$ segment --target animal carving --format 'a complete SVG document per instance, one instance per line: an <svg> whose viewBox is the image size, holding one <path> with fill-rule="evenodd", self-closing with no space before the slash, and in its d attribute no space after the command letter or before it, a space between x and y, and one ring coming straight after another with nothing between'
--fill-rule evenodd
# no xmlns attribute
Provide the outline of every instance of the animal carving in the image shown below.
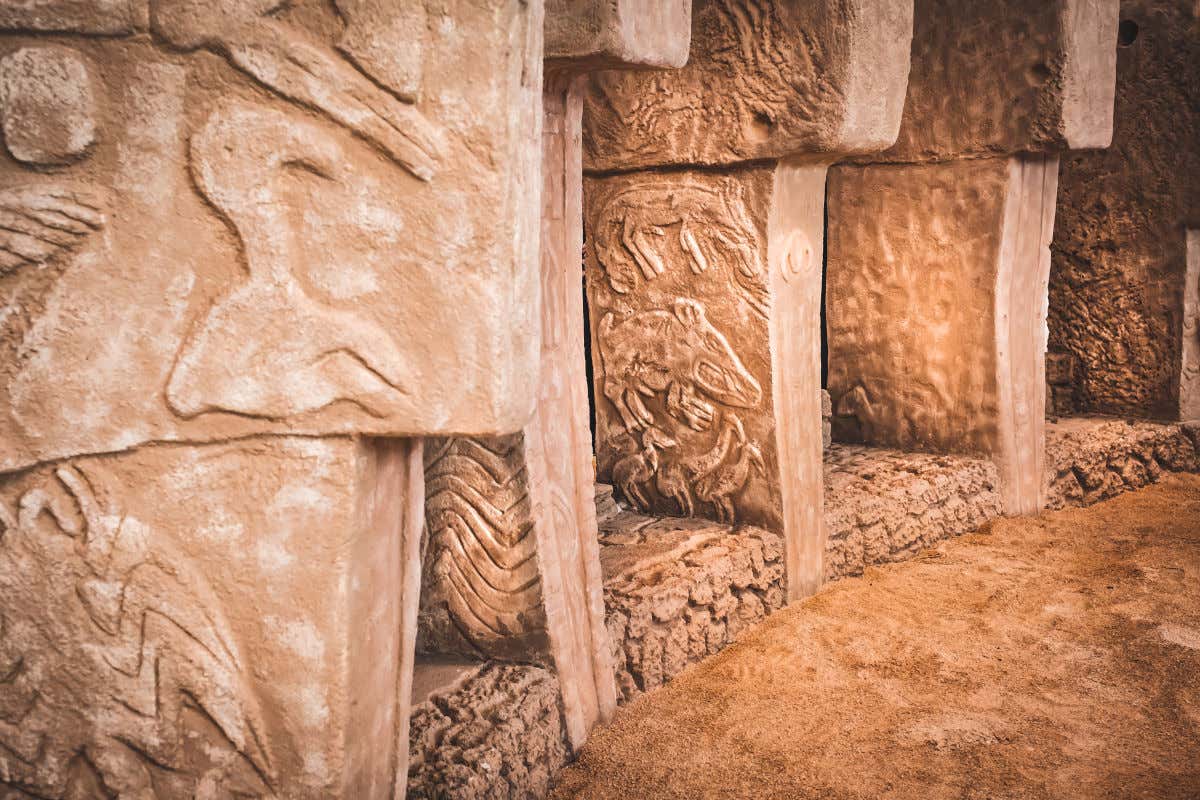
<svg viewBox="0 0 1200 800"><path fill-rule="evenodd" d="M104 217L99 201L82 191L66 186L51 185L10 188L0 191L0 278L22 267L39 266L78 249L103 227Z"/></svg>
<svg viewBox="0 0 1200 800"><path fill-rule="evenodd" d="M342 255L328 248L317 250L310 245L317 234L344 237L393 234L400 222L385 230L363 228L371 216L383 216L378 205L386 202L386 186L371 183L354 165L347 142L305 117L236 102L217 108L191 142L193 177L204 196L230 220L244 248L246 279L217 300L183 346L166 391L171 409L184 418L215 411L276 418L321 410L339 401L355 405L374 416L383 416L415 383L406 358L391 335L364 313L328 301L314 290L328 273L352 267L383 269L383 264L341 262ZM308 191L327 204L320 214L307 213ZM386 257L381 248L373 248L370 257Z"/></svg>
<svg viewBox="0 0 1200 800"><path fill-rule="evenodd" d="M655 423L642 398L666 393L666 413L697 431L709 430L713 421L715 407L699 393L728 406L750 408L758 405L762 399L761 386L745 367L723 335L708 321L704 307L696 301L679 297L670 309L641 312L619 322L613 313L606 314L599 324L597 341L603 368L603 393L616 408L627 431L644 430Z"/></svg>
<svg viewBox="0 0 1200 800"><path fill-rule="evenodd" d="M339 54L303 31L271 15L288 4L282 0L154 0L151 7L152 31L176 47L186 50L202 48L218 53L233 65L281 96L318 111L380 148L408 171L422 180L431 180L440 165L445 132L418 111L379 87ZM420 41L394 42L392 47L420 47Z"/></svg>
<svg viewBox="0 0 1200 800"><path fill-rule="evenodd" d="M0 785L15 787L35 797L113 797L148 800L161 796L155 775L177 787L169 796L202 796L225 799L271 796L271 766L262 739L263 725L240 658L215 596L184 556L174 551L162 535L96 497L90 476L66 466L51 479L21 496L14 513L0 503L0 678ZM199 743L205 756L193 765Z"/></svg>
<svg viewBox="0 0 1200 800"><path fill-rule="evenodd" d="M678 443L656 428L651 427L646 429L642 435L642 450L625 456L616 462L612 469L613 480L621 489L626 499L635 504L640 510L649 509L649 501L640 486L652 479L660 466L659 449L674 447Z"/></svg>
<svg viewBox="0 0 1200 800"><path fill-rule="evenodd" d="M722 464L708 474L698 480L696 484L696 495L700 500L714 504L718 519L723 522L734 522L736 518L731 496L744 487L752 470L761 475L765 475L765 465L761 451L755 444L745 440L739 447L735 462Z"/></svg>
<svg viewBox="0 0 1200 800"><path fill-rule="evenodd" d="M731 275L736 287L759 314L766 316L769 300L762 278L755 227L747 215L741 197L730 197L711 187L690 183L680 187L637 186L624 190L609 200L601 210L595 232L595 252L614 292L625 294L637 285L638 276L649 282L665 272L669 262L668 243L676 244L693 273L702 274L715 265L732 263Z"/></svg>
<svg viewBox="0 0 1200 800"><path fill-rule="evenodd" d="M698 477L706 476L718 467L726 458L735 439L739 442L745 442L746 436L742 423L735 414L728 413L723 416L717 441L709 451L690 459L679 457L663 461L655 477L656 487L661 495L675 500L684 516L694 516L694 503L691 487Z"/></svg>

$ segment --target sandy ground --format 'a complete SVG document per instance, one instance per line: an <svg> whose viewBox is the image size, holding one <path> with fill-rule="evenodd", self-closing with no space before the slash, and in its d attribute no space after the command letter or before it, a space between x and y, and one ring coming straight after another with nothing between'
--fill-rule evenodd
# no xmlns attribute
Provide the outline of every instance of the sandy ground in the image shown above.
<svg viewBox="0 0 1200 800"><path fill-rule="evenodd" d="M1200 798L1200 476L1180 476L1091 508L992 523L984 532L953 540L911 562L869 569L862 578L839 581L802 605L777 613L726 650L620 710L612 724L595 732L576 763L560 775L554 798L904 798L972 800L1012 798Z"/></svg>

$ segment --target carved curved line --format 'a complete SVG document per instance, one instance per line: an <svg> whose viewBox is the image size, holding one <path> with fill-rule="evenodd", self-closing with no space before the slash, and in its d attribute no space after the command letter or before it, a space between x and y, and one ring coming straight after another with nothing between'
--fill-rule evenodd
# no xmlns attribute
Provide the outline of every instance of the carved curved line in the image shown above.
<svg viewBox="0 0 1200 800"><path fill-rule="evenodd" d="M466 622L470 619L474 620L476 626L481 627L498 637L525 632L518 623L520 618L518 612L500 612L485 603L482 609L472 604L470 598L479 596L464 592L461 586L457 584L453 575L447 575L448 589L447 606L452 618L456 617ZM467 638L474 643L476 639L471 630L473 626L467 622ZM532 608L531 604L525 608Z"/></svg>
<svg viewBox="0 0 1200 800"><path fill-rule="evenodd" d="M520 608L529 608L537 598L538 575L536 569L527 571L523 581L517 574L511 575L519 581L512 589L499 587L488 581L486 576L475 570L476 564L468 558L455 558L465 554L460 550L451 550L444 553L438 562L439 569L444 569L447 577L457 575L470 590L470 594L478 599L485 606L499 613L516 606Z"/></svg>
<svg viewBox="0 0 1200 800"><path fill-rule="evenodd" d="M461 528L469 531L473 541L477 542L488 561L496 570L513 570L530 558L528 554L534 551L535 539L532 535L532 524L522 526L508 542L498 541L493 532L485 527L472 524L472 518L456 511L447 510L443 513L445 521L438 525L431 532L431 541L436 545L441 544L449 531L456 531L461 527L455 524L455 519L462 522Z"/></svg>

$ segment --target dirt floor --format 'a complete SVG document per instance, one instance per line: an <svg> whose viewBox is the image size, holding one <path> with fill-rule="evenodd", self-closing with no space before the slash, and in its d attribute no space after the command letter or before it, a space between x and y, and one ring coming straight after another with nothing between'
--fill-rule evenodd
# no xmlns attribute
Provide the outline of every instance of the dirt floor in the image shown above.
<svg viewBox="0 0 1200 800"><path fill-rule="evenodd" d="M798 607L776 613L719 654L620 710L611 726L596 731L577 762L560 775L553 798L953 798L957 800L1024 798L1200 798L1200 476L1178 476L1090 508L990 523L983 532L952 540L910 562L868 569L864 577L837 582Z"/></svg>

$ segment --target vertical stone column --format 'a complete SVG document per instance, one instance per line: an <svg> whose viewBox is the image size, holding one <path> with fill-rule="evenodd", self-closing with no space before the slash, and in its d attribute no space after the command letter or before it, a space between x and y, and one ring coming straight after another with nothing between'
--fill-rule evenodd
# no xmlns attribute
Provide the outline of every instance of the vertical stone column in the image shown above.
<svg viewBox="0 0 1200 800"><path fill-rule="evenodd" d="M1184 284L1180 387L1180 419L1185 421L1200 420L1200 230L1187 230L1186 235L1187 250Z"/></svg>
<svg viewBox="0 0 1200 800"><path fill-rule="evenodd" d="M540 183L542 3L474 4L350 0L270 11L244 2L48 2L0 7L0 580L0 790L50 797L190 798L194 797L401 798L404 794L424 497L421 437L452 432L500 434L520 429L532 411L540 338L536 246Z"/></svg>
<svg viewBox="0 0 1200 800"><path fill-rule="evenodd" d="M1111 133L1116 4L1112 1L966 3L955 0L918 0L915 11L912 72L897 145L880 155L832 170L829 185L827 287L829 387L834 406L835 436L847 440L911 449L991 455L1000 467L1003 496L1008 513L1036 513L1042 505L1047 290L1058 171L1058 153L1067 149L1106 146Z"/></svg>
<svg viewBox="0 0 1200 800"><path fill-rule="evenodd" d="M593 725L615 710L616 692L611 648L605 626L594 497L595 489L585 365L583 296L579 258L582 246L581 82L584 72L600 67L677 67L687 61L690 3L666 3L654 12L637 2L578 2L559 0L547 8L546 82L543 94L542 323L541 373L535 416L521 433L501 438L451 438L434 443L427 461L430 541L426 558L430 565L422 605L421 650L553 663L559 682L571 746L581 747Z"/></svg>
<svg viewBox="0 0 1200 800"><path fill-rule="evenodd" d="M768 0L710 0L694 5L691 60L683 70L661 73L599 73L588 84L584 121L586 254L596 406L597 457L600 475L642 510L764 525L785 535L789 599L804 597L821 585L823 549L820 351L820 295L826 165L848 154L883 149L895 139L906 81L912 3L897 1L793 4Z"/></svg>

